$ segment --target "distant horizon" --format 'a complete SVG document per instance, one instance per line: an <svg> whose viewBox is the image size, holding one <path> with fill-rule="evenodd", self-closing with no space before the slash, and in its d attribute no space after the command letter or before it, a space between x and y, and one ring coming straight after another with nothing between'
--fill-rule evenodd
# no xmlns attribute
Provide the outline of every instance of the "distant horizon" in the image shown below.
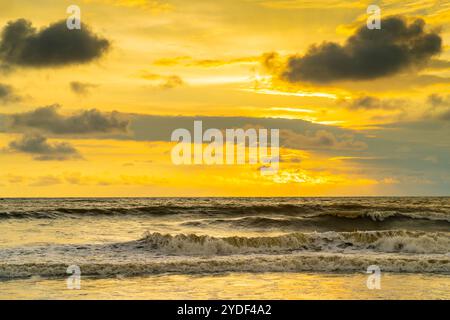
<svg viewBox="0 0 450 320"><path fill-rule="evenodd" d="M103 199L125 198L136 199L146 199L169 198L175 199L192 198L206 199L213 198L281 198L279 199L286 198L423 198L449 198L450 195L391 195L387 196L379 195L365 195L357 196L350 195L348 196L141 196L137 197L129 196L98 196L94 197L74 196L52 197L0 197L0 199Z"/></svg>

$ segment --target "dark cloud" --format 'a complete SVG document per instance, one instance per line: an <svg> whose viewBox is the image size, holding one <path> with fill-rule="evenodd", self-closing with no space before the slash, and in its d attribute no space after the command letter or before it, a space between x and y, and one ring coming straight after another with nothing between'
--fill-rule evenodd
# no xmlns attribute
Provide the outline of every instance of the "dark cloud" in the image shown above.
<svg viewBox="0 0 450 320"><path fill-rule="evenodd" d="M270 71L275 72L281 68L283 68L280 55L276 52L269 52L265 53L261 56L260 61L262 65L266 70Z"/></svg>
<svg viewBox="0 0 450 320"><path fill-rule="evenodd" d="M342 150L358 152L367 149L370 142L365 136L357 132L347 129L314 123L299 119L263 118L241 117L221 117L161 116L137 114L127 115L127 124L119 127L127 130L125 134L113 134L105 135L111 139L142 141L171 141L171 136L173 131L180 128L186 128L193 133L195 120L202 120L204 131L208 128L215 128L221 131L231 128L280 129L280 144L293 149L308 150L319 149L336 153ZM12 115L2 115L8 117L5 121L5 132L27 132L38 129L53 134L62 134L67 133L71 136L78 136L74 133L91 132L90 130L80 130L80 125L74 129L72 123L82 122L85 120L73 120L83 118L84 112L69 116L62 116L57 113L55 105L34 110L30 112ZM90 138L97 138L103 135L93 134ZM124 115L117 114L117 118L121 120Z"/></svg>
<svg viewBox="0 0 450 320"><path fill-rule="evenodd" d="M11 86L4 84L0 83L0 103L4 104L6 103L17 102L21 100L21 97L15 94L13 89Z"/></svg>
<svg viewBox="0 0 450 320"><path fill-rule="evenodd" d="M450 94L445 96L437 94L432 94L428 97L427 101L430 105L431 106L428 112L430 114L439 120L450 121Z"/></svg>
<svg viewBox="0 0 450 320"><path fill-rule="evenodd" d="M433 107L450 106L450 95L448 95L445 97L441 95L437 94L431 94L427 99L429 104Z"/></svg>
<svg viewBox="0 0 450 320"><path fill-rule="evenodd" d="M92 89L97 87L97 85L93 84L80 82L76 81L72 81L70 84L70 87L73 92L78 95L85 96L89 94L91 90Z"/></svg>
<svg viewBox="0 0 450 320"><path fill-rule="evenodd" d="M131 138L140 141L170 141L171 135L174 130L180 128L185 128L192 131L194 121L201 120L204 128L216 128L222 131L228 128L256 128L279 129L287 129L295 131L301 131L318 129L326 126L312 123L304 120L300 120L265 118L237 117L212 117L204 116L200 117L182 116L165 116L143 115L135 114L132 118L129 127L130 135L126 138Z"/></svg>
<svg viewBox="0 0 450 320"><path fill-rule="evenodd" d="M449 69L450 67L450 61L446 60L434 59L432 59L428 65L428 68L435 69Z"/></svg>
<svg viewBox="0 0 450 320"><path fill-rule="evenodd" d="M314 150L318 149L333 152L338 152L342 150L359 152L368 148L367 139L362 135L350 130L324 125L312 123L304 120L294 119L261 118L239 117L199 117L164 116L134 115L130 125L130 138L140 141L170 141L171 133L176 129L181 128L185 128L193 132L193 122L196 120L201 120L204 128L215 128L222 131L228 128L280 129L280 145L291 149L308 150Z"/></svg>
<svg viewBox="0 0 450 320"><path fill-rule="evenodd" d="M298 133L291 130L281 130L280 135L281 145L287 148L296 149L328 149L351 150L364 150L368 148L368 145L364 142L356 140L353 134L348 133L336 135L335 133L322 129L314 132Z"/></svg>
<svg viewBox="0 0 450 320"><path fill-rule="evenodd" d="M370 96L362 96L352 100L348 106L349 109L354 110L373 110L377 109L390 110L400 109L405 105L405 101L401 100L391 99L380 99L376 97Z"/></svg>
<svg viewBox="0 0 450 320"><path fill-rule="evenodd" d="M433 56L441 52L442 48L442 39L436 32L425 32L425 22L420 18L408 24L402 17L390 17L382 20L380 29L369 30L365 25L358 29L354 35L347 39L344 45L332 42L328 42L310 47L307 53L303 56L293 56L289 58L282 74L283 78L291 82L307 81L316 82L327 82L339 80L368 80L395 74L409 68L423 66Z"/></svg>
<svg viewBox="0 0 450 320"><path fill-rule="evenodd" d="M99 133L123 133L127 131L128 121L125 117L117 112L103 113L95 109L87 110L66 116L58 113L59 105L53 105L42 107L29 112L7 115L7 125L10 131L14 131L18 129L38 129L55 134L76 134Z"/></svg>
<svg viewBox="0 0 450 320"><path fill-rule="evenodd" d="M60 21L38 31L29 20L22 19L14 21L10 21L4 28L1 35L0 50L0 58L6 64L17 66L32 67L38 67L61 66L73 64L80 64L92 61L100 57L109 48L110 44L108 40L100 37L90 31L88 25L82 24L81 29L68 30L65 20Z"/></svg>
<svg viewBox="0 0 450 320"><path fill-rule="evenodd" d="M441 120L450 121L450 109L447 109L447 110L443 112L439 115L439 119Z"/></svg>
<svg viewBox="0 0 450 320"><path fill-rule="evenodd" d="M60 160L77 159L81 158L81 157L77 150L70 144L66 142L62 142L48 143L47 138L42 135L37 133L31 134L26 134L19 140L10 142L9 146L10 150L26 153L33 155L35 160L45 161L50 160Z"/></svg>
<svg viewBox="0 0 450 320"><path fill-rule="evenodd" d="M10 65L3 63L0 61L0 75L5 75L10 74L13 70L13 69Z"/></svg>

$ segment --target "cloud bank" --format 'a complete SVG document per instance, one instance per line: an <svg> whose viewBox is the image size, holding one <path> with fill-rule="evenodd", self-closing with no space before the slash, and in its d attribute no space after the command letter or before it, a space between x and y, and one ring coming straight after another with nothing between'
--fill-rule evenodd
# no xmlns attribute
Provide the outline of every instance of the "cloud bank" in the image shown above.
<svg viewBox="0 0 450 320"><path fill-rule="evenodd" d="M21 97L15 94L13 88L9 85L4 84L0 83L0 104L4 104L13 102L17 102L21 100Z"/></svg>
<svg viewBox="0 0 450 320"><path fill-rule="evenodd" d="M293 149L322 149L355 150L364 150L368 148L368 146L365 142L356 140L354 135L347 133L338 135L326 130L322 129L314 132L298 133L291 130L281 130L280 135L282 146Z"/></svg>
<svg viewBox="0 0 450 320"><path fill-rule="evenodd" d="M74 81L70 82L70 88L72 91L74 93L81 96L85 96L89 94L91 90L97 87L97 85L88 83L85 83L77 81Z"/></svg>
<svg viewBox="0 0 450 320"><path fill-rule="evenodd" d="M60 161L64 160L73 159L77 159L81 158L81 157L77 150L70 144L66 142L62 142L48 143L47 138L40 134L36 133L31 134L29 133L23 136L20 140L10 142L9 146L10 150L16 151L33 155L35 160L43 161L56 160Z"/></svg>
<svg viewBox="0 0 450 320"><path fill-rule="evenodd" d="M8 22L2 31L0 45L0 59L7 65L27 67L52 67L86 63L90 62L101 57L107 50L110 46L110 42L106 39L100 37L93 33L87 25L82 24L81 29L69 30L66 25L66 21L64 20L57 22L39 30L33 27L30 21L23 19Z"/></svg>
<svg viewBox="0 0 450 320"><path fill-rule="evenodd" d="M8 115L7 120L7 128L12 131L27 129L37 129L54 134L78 134L101 133L126 133L129 121L117 112L105 113L101 112L96 109L86 110L70 115L63 115L58 112L59 105L52 105L50 106L41 107L29 112Z"/></svg>
<svg viewBox="0 0 450 320"><path fill-rule="evenodd" d="M365 26L360 27L353 36L349 37L343 46L334 42L328 42L310 47L306 54L302 56L291 56L288 60L282 75L284 79L290 82L299 82L303 81L323 83L341 80L369 80L396 74L409 68L422 66L442 50L442 38L435 32L425 32L425 22L420 18L408 24L402 17L389 17L381 21L381 29L370 30Z"/></svg>
<svg viewBox="0 0 450 320"><path fill-rule="evenodd" d="M348 106L350 110L358 111L359 110L373 110L377 109L382 110L393 110L400 109L404 106L406 102L402 100L396 99L382 99L372 96L361 96L352 100Z"/></svg>

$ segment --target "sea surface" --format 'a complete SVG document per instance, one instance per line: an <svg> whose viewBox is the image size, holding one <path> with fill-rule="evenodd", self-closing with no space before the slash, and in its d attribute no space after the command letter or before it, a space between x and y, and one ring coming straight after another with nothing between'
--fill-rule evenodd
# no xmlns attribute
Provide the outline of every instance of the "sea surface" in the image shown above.
<svg viewBox="0 0 450 320"><path fill-rule="evenodd" d="M118 299L125 298L148 299L270 298L275 299L429 299L450 299L450 197L386 197L340 198L112 198L0 199L0 299L66 299ZM72 290L67 286L68 266L77 266L81 273L80 290ZM369 266L380 268L381 274L380 288L368 288Z"/></svg>

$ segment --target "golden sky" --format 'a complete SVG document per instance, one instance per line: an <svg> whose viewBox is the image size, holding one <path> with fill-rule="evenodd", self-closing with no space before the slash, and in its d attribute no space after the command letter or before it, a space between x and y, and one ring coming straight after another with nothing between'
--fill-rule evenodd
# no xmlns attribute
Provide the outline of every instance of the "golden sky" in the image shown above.
<svg viewBox="0 0 450 320"><path fill-rule="evenodd" d="M442 1L230 0L70 0L10 1L0 0L0 26L3 30L0 48L0 197L121 196L329 196L352 195L450 195L450 2ZM194 119L220 129L246 127L281 129L280 171L272 176L262 176L257 165L195 165L175 166L171 161L170 131L183 127L191 130ZM81 10L82 30L66 30L67 7L76 4ZM381 30L367 30L367 6L377 4L381 10Z"/></svg>

